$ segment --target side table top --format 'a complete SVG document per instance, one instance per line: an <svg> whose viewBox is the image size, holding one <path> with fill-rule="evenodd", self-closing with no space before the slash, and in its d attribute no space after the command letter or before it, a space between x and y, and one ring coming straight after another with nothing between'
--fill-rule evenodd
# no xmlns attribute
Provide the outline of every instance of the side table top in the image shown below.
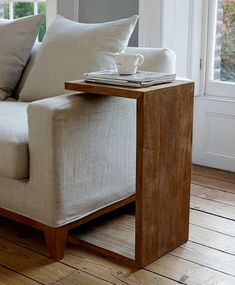
<svg viewBox="0 0 235 285"><path fill-rule="evenodd" d="M167 83L163 84L155 85L149 87L137 88L121 86L104 84L98 83L93 83L87 82L83 80L77 80L75 81L69 81L65 82L65 89L67 90L83 92L103 95L110 96L115 96L128 98L137 99L141 96L143 95L147 95L149 93L155 92L162 89L174 87L181 85L188 84L193 84L193 82L191 81L185 81L177 80L171 83Z"/></svg>

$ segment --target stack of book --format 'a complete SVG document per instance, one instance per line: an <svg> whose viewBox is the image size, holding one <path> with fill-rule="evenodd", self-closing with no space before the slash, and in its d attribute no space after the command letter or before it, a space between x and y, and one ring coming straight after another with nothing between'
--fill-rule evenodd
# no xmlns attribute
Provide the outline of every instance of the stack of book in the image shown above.
<svg viewBox="0 0 235 285"><path fill-rule="evenodd" d="M175 74L163 73L144 71L139 71L135 74L131 75L120 75L115 71L100 71L98 72L84 73L84 80L90 82L117 85L133 87L144 87L158 84L167 83L174 81L176 76Z"/></svg>

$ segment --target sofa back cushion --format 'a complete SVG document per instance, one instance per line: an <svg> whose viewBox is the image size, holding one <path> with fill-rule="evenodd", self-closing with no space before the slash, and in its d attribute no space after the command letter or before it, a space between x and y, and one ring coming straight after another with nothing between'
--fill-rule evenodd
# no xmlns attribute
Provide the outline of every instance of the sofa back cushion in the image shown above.
<svg viewBox="0 0 235 285"><path fill-rule="evenodd" d="M12 93L12 97L18 100L19 99L19 95L25 84L31 70L35 62L39 49L42 43L36 42L33 47L31 51L31 53L28 60L26 65L21 75L21 77L16 87Z"/></svg>
<svg viewBox="0 0 235 285"><path fill-rule="evenodd" d="M138 16L133 16L129 18L106 23L94 24L84 24L68 20L58 15L56 19L49 29L45 36L39 51L34 65L19 96L20 101L32 101L60 95L64 93L64 81L69 80L75 80L81 78L84 72L96 71L106 69L114 69L115 65L114 59L112 53L120 52L124 51L138 19Z"/></svg>
<svg viewBox="0 0 235 285"><path fill-rule="evenodd" d="M145 60L143 65L139 68L142 70L159 72L172 73L176 73L176 57L175 52L169 49L165 48L156 48L134 47L127 47L126 52L129 53L138 53L143 55ZM36 43L33 48L27 64L15 89L13 95L14 98L18 99L20 93L23 88L29 74L33 66L41 45L40 43Z"/></svg>
<svg viewBox="0 0 235 285"><path fill-rule="evenodd" d="M13 21L0 21L0 100L4 100L6 98L10 96L16 85L26 64L30 54L33 45L37 36L39 26L43 15L36 15L38 16L33 16L21 18Z"/></svg>

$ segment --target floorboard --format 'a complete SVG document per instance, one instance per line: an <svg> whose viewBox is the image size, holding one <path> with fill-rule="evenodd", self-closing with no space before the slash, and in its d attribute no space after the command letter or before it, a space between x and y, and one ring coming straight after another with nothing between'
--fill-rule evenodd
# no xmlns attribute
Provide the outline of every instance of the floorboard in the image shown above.
<svg viewBox="0 0 235 285"><path fill-rule="evenodd" d="M26 277L25 276L8 269L1 266L0 267L0 285L37 285L42 283L40 283Z"/></svg>
<svg viewBox="0 0 235 285"><path fill-rule="evenodd" d="M173 255L192 262L203 266L225 274L228 275L235 277L235 256L227 254L218 250L213 249L206 246L194 243L190 241L188 243L179 247L170 253Z"/></svg>
<svg viewBox="0 0 235 285"><path fill-rule="evenodd" d="M190 231L189 242L180 247L141 270L95 254L91 251L83 249L72 243L68 243L64 259L60 262L53 262L49 258L41 232L0 217L0 285L33 285L42 284L65 285L86 284L90 285L111 284L156 285L174 285L178 284L197 285L203 284L208 285L235 285L235 173L197 166L193 166L192 175L191 207L190 212ZM109 249L113 249L112 241L116 236L115 247L125 255L133 252L133 235L134 217L128 213L116 216L116 221L107 219L102 222L100 228L95 224L95 228L98 233L100 245L108 244ZM85 240L92 241L96 240L94 232L90 232L87 225L76 232L81 234ZM75 232L71 232L69 240L73 241ZM107 234L104 228L108 229L110 234Z"/></svg>
<svg viewBox="0 0 235 285"><path fill-rule="evenodd" d="M7 240L0 238L0 264L6 268L16 272L36 281L42 284L50 284L56 282L75 271L73 268L68 266L61 263L56 263L46 257L31 250L25 248Z"/></svg>
<svg viewBox="0 0 235 285"><path fill-rule="evenodd" d="M88 284L97 285L107 285L112 284L112 283L105 281L107 280L100 279L90 274L85 273L81 271L77 271L61 279L60 281L56 282L56 285L77 285L84 284L90 285Z"/></svg>
<svg viewBox="0 0 235 285"><path fill-rule="evenodd" d="M135 254L135 216L133 212L133 215L123 214L119 214L111 219L100 219L90 223L91 227L84 226L74 231L74 233L70 235L69 240L70 242L80 245L79 240L81 240L95 245L117 253L134 260Z"/></svg>
<svg viewBox="0 0 235 285"><path fill-rule="evenodd" d="M165 256L146 267L146 269L164 276L167 276L172 279L177 281L181 284L194 285L219 285L217 284L226 285L234 285L235 279L234 277L225 274L204 266L179 257L169 254Z"/></svg>
<svg viewBox="0 0 235 285"><path fill-rule="evenodd" d="M198 211L195 209L191 209L190 212L190 223L199 226L203 228L210 229L210 230L234 237L235 237L235 228L234 221L229 220L225 218L216 216L211 213L206 213Z"/></svg>
<svg viewBox="0 0 235 285"><path fill-rule="evenodd" d="M235 237L233 237L220 233L208 229L193 225L190 225L190 229L189 240L196 243L224 252L235 256Z"/></svg>
<svg viewBox="0 0 235 285"><path fill-rule="evenodd" d="M192 183L210 188L227 192L235 194L235 184L227 181L224 181L217 179L209 177L207 177L195 174L192 174Z"/></svg>
<svg viewBox="0 0 235 285"><path fill-rule="evenodd" d="M234 184L235 184L235 173L233 172L226 171L217 169L214 169L207 167L197 165L193 165L192 168L192 173L194 174L198 174L198 175L207 177L216 179L217 180L221 180L226 182L230 182Z"/></svg>
<svg viewBox="0 0 235 285"><path fill-rule="evenodd" d="M141 285L139 284L148 285L170 285L179 284L175 281L170 279L166 276L161 276L153 272L149 272L145 269L139 270L130 266L113 261L101 256L95 255L91 252L83 250L79 250L76 246L72 246L67 252L64 261L67 265L71 265L75 268L86 271L86 272L108 281L113 284L121 285L124 284Z"/></svg>
<svg viewBox="0 0 235 285"><path fill-rule="evenodd" d="M191 196L191 202L190 204L192 209L195 209L203 212L212 214L217 216L222 217L235 221L235 207L225 204L202 198L193 196Z"/></svg>
<svg viewBox="0 0 235 285"><path fill-rule="evenodd" d="M198 185L192 184L191 189L191 195L202 198L229 205L235 207L235 194L213 189Z"/></svg>

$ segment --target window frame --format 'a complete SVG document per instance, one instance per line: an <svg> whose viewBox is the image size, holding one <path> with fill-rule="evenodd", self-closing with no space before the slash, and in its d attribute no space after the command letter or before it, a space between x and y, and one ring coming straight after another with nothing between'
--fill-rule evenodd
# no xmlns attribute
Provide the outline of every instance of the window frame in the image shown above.
<svg viewBox="0 0 235 285"><path fill-rule="evenodd" d="M38 14L37 13L37 9L38 3L45 2L46 4L46 20L47 26L46 25L47 30L48 28L53 21L57 14L57 0L42 0L44 1L36 0L5 0L9 5L10 16L10 20L13 20L13 14L12 12L14 11L13 4L15 2L23 2L21 3L28 2L34 2L34 15Z"/></svg>
<svg viewBox="0 0 235 285"><path fill-rule="evenodd" d="M208 0L203 4L207 5L204 10L205 12L205 16L207 20L207 29L205 29L206 34L207 45L206 43L205 64L205 95L214 96L226 97L235 99L235 82L221 81L213 79L214 68L215 50L215 44L217 24L217 8L218 0Z"/></svg>
<svg viewBox="0 0 235 285"><path fill-rule="evenodd" d="M38 13L38 4L40 3L44 3L45 1L45 3L49 0L5 0L5 2L9 4L9 18L10 20L14 20L14 2L27 3L33 2L31 3L33 3L33 7L34 15L37 15Z"/></svg>
<svg viewBox="0 0 235 285"><path fill-rule="evenodd" d="M46 26L47 30L48 28L51 24L55 18L57 14L58 9L57 4L57 0L46 0Z"/></svg>

